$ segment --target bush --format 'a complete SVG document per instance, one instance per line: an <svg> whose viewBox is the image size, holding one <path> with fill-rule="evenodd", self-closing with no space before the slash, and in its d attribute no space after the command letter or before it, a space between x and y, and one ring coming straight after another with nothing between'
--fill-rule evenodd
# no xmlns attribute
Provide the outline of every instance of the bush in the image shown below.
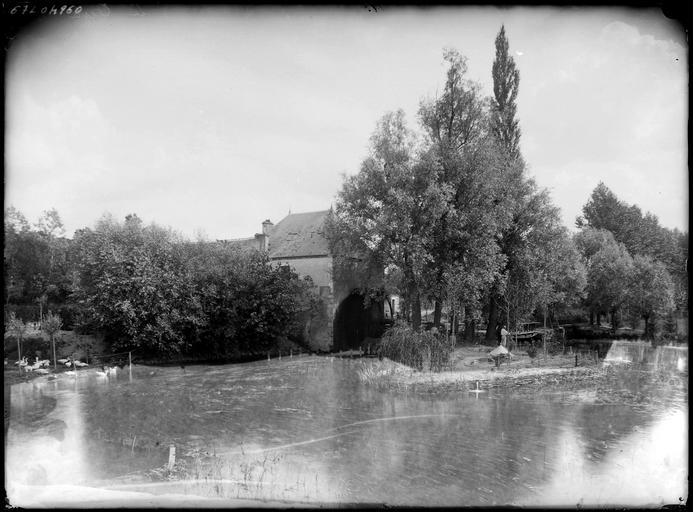
<svg viewBox="0 0 693 512"><path fill-rule="evenodd" d="M26 322L39 322L39 308L37 305L29 304L9 304L4 307L5 313L5 322L7 322L11 313L14 312L16 317Z"/></svg>
<svg viewBox="0 0 693 512"><path fill-rule="evenodd" d="M61 318L63 323L62 328L64 330L74 330L76 323L80 316L80 310L76 305L72 304L63 304L57 306L57 313Z"/></svg>
<svg viewBox="0 0 693 512"><path fill-rule="evenodd" d="M422 371L426 364L431 371L441 372L449 363L453 348L452 343L447 340L445 334L432 331L425 331L421 332L413 330L407 323L398 322L383 335L380 346L380 354L393 360Z"/></svg>
<svg viewBox="0 0 693 512"><path fill-rule="evenodd" d="M29 337L25 337L22 342L22 356L26 356L29 361L33 362L34 357L38 356L41 359L52 359L50 341L42 337L31 336ZM4 343L4 357L11 359L17 359L17 345L15 336L5 338Z"/></svg>

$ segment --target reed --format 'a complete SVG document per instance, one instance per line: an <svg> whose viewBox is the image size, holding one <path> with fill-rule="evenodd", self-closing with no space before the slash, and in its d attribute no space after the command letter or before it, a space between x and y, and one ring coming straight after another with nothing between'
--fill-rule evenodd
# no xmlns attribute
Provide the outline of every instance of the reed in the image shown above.
<svg viewBox="0 0 693 512"><path fill-rule="evenodd" d="M187 453L185 457L177 458L172 468L164 465L144 473L153 483L142 485L174 485L177 493L183 490L187 494L219 498L236 498L256 500L270 500L313 501L325 498L319 495L325 491L319 484L318 474L304 474L294 469L288 471L282 463L284 456L281 452L267 451L257 458L243 453L236 458L230 459L213 455L204 455L199 449Z"/></svg>
<svg viewBox="0 0 693 512"><path fill-rule="evenodd" d="M411 367L417 370L427 369L435 372L439 372L449 368L451 363L451 358L454 348L449 342L444 334L431 331L417 331L404 323L397 323L382 336L380 351L383 356Z"/></svg>

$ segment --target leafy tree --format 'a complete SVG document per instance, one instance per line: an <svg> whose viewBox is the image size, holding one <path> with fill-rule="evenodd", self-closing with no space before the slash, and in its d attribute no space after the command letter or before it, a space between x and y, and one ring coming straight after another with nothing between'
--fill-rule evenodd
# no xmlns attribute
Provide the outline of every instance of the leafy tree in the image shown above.
<svg viewBox="0 0 693 512"><path fill-rule="evenodd" d="M65 231L63 223L58 212L55 208L44 211L43 212L36 225L38 232L49 237L58 237L64 235Z"/></svg>
<svg viewBox="0 0 693 512"><path fill-rule="evenodd" d="M55 342L55 337L59 332L63 324L62 320L60 316L49 311L43 321L41 325L42 330L49 336L53 352L53 356L54 368L57 369L56 349Z"/></svg>
<svg viewBox="0 0 693 512"><path fill-rule="evenodd" d="M491 102L491 128L499 154L504 162L502 173L503 186L497 200L506 210L510 216L510 222L497 233L497 242L506 262L498 277L489 288L487 303L488 321L486 333L487 342L494 338L501 308L505 310L509 318L509 306L518 302L520 294L529 296L526 281L532 274L519 266L520 258L514 256L526 253L524 234L531 232L533 219L525 213L524 205L537 202L532 197L536 192L535 184L523 176L525 166L519 147L521 132L516 115L520 76L514 60L509 52L509 43L506 36L504 26L502 26L495 40L495 57L492 68L494 96ZM510 282L514 288L514 298L509 298L507 286ZM518 312L515 308L513 317L518 317Z"/></svg>
<svg viewBox="0 0 693 512"><path fill-rule="evenodd" d="M18 318L14 312L10 312L8 320L6 324L6 331L16 338L17 342L18 356L18 360L21 360L21 347L23 339L28 329L28 327L22 319Z"/></svg>
<svg viewBox="0 0 693 512"><path fill-rule="evenodd" d="M74 234L80 265L80 277L75 297L91 324L106 333L116 349L142 348L165 354L179 352L184 343L191 315L195 315L195 304L192 286L182 253L179 237L170 230L153 225L145 227L136 215L130 215L121 224L106 216L99 221L94 230L84 229Z"/></svg>
<svg viewBox="0 0 693 512"><path fill-rule="evenodd" d="M72 264L67 257L69 251L70 241L56 236L60 231L59 216L55 210L44 212L43 220L36 224L43 226L44 231L32 230L23 215L12 207L5 210L5 246L4 251L5 303L29 304L37 302L44 295L53 302L64 302L69 292L69 278Z"/></svg>
<svg viewBox="0 0 693 512"><path fill-rule="evenodd" d="M202 316L196 327L195 341L197 349L218 355L228 355L252 352L263 352L277 346L282 339L301 340L306 317L318 307L317 298L310 279L301 279L292 269L273 264L266 253L261 251L245 251L217 244L197 243L188 246L192 274Z"/></svg>
<svg viewBox="0 0 693 512"><path fill-rule="evenodd" d="M626 302L630 291L633 268L633 260L624 245L616 241L609 231L586 229L578 233L575 237L577 247L581 250L587 270L587 295L586 300L592 319L595 314L598 326L601 314L611 313L612 328L616 328L616 314Z"/></svg>
<svg viewBox="0 0 693 512"><path fill-rule="evenodd" d="M21 233L29 231L29 224L25 216L17 209L14 206L10 206L5 209L4 216L5 231L6 235L10 231L14 233Z"/></svg>
<svg viewBox="0 0 693 512"><path fill-rule="evenodd" d="M446 204L435 221L428 245L433 261L426 271L429 298L435 302L434 325L439 326L443 303L448 299L470 307L474 304L475 289L486 286L493 281L502 262L494 238L496 233L508 220L507 212L496 198L502 194L501 163L489 130L489 115L488 102L480 95L480 85L465 78L467 69L466 59L455 50L447 49L443 55L449 66L443 94L439 98L421 101L419 117L428 138L424 162L436 180L439 189L449 191ZM453 276L461 273L474 276L477 285L471 289L456 292L449 280L460 281Z"/></svg>
<svg viewBox="0 0 693 512"><path fill-rule="evenodd" d="M616 196L602 181L597 186L593 191L587 203L583 206L582 210L583 214L576 219L576 227L581 228L590 227L596 229L604 229L613 233L620 233L622 230L622 225L624 221L621 214L623 211L621 203Z"/></svg>
<svg viewBox="0 0 693 512"><path fill-rule="evenodd" d="M416 329L420 324L420 300L425 288L424 273L433 258L429 249L430 234L436 221L446 207L451 190L438 185L434 172L417 158L414 135L406 126L402 110L384 115L371 138L370 154L363 162L357 175L345 178L332 215L326 226L326 232L332 252L337 258L337 265L351 265L349 259L356 256L358 267L383 270L391 266L401 271L404 297L410 305L412 323Z"/></svg>
<svg viewBox="0 0 693 512"><path fill-rule="evenodd" d="M674 308L674 284L664 264L647 256L636 255L633 260L632 285L631 283L628 303L633 314L645 319L645 332L648 337L654 337L654 319L672 312Z"/></svg>
<svg viewBox="0 0 693 512"><path fill-rule="evenodd" d="M561 224L558 209L552 205L548 193L544 190L535 189L533 181L527 181L532 191L521 198L520 207L514 217L512 228L505 231L500 243L509 260L505 269L507 281L505 288L506 304L503 308L508 316L510 326L515 328L538 308L546 314L571 302L583 293L586 279L584 266L580 260L579 255L565 228Z"/></svg>
<svg viewBox="0 0 693 512"><path fill-rule="evenodd" d="M521 133L516 115L517 108L516 103L519 87L520 75L513 58L509 53L509 43L506 36L504 26L502 26L495 40L495 58L492 68L494 95L491 126L494 135L509 157L513 159L520 158L520 150L519 145Z"/></svg>
<svg viewBox="0 0 693 512"><path fill-rule="evenodd" d="M50 251L47 242L35 232L26 230L16 232L12 225L5 224L5 247L4 251L5 275L5 302L30 303L45 292L49 281L50 272L49 255Z"/></svg>
<svg viewBox="0 0 693 512"><path fill-rule="evenodd" d="M612 245L617 244L612 232L604 229L590 228L585 228L575 234L574 239L576 245L587 265L589 265L594 255L607 245Z"/></svg>
<svg viewBox="0 0 693 512"><path fill-rule="evenodd" d="M688 235L676 229L672 230L660 226L657 217L649 212L643 215L639 207L620 201L610 189L600 182L583 208L583 215L577 218L576 225L581 228L591 227L610 231L616 241L624 244L631 255L646 255L663 262L674 281L676 305L681 310L687 310L687 277L686 264L688 252Z"/></svg>

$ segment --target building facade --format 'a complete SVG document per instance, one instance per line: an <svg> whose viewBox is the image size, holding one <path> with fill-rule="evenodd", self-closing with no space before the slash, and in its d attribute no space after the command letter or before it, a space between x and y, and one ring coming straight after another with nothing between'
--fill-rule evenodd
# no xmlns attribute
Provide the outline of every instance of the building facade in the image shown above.
<svg viewBox="0 0 693 512"><path fill-rule="evenodd" d="M330 351L364 348L381 334L386 309L390 302L372 303L369 308L364 308L364 297L357 292L356 281L348 276L335 277L333 256L330 252L329 245L324 233L324 225L330 210L290 214L275 225L269 220L262 222L262 231L251 238L225 241L233 245L267 251L270 258L276 264L289 266L301 276L310 276L317 292L322 299L323 309L305 324L304 338L313 350ZM393 316L388 309L387 316Z"/></svg>

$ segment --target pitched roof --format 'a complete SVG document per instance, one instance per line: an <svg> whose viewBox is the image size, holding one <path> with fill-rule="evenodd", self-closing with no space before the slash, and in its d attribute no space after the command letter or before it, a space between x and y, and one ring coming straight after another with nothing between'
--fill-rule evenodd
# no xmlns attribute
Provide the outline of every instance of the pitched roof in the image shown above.
<svg viewBox="0 0 693 512"><path fill-rule="evenodd" d="M274 226L269 229L269 256L274 259L279 258L285 258L315 256L324 256L329 254L328 242L323 233L324 224L329 210L313 212L290 214Z"/></svg>
<svg viewBox="0 0 693 512"><path fill-rule="evenodd" d="M233 247L237 249L244 250L259 250L261 246L259 240L255 237L251 238L233 239L216 240L218 241L216 242L222 244L227 247Z"/></svg>

